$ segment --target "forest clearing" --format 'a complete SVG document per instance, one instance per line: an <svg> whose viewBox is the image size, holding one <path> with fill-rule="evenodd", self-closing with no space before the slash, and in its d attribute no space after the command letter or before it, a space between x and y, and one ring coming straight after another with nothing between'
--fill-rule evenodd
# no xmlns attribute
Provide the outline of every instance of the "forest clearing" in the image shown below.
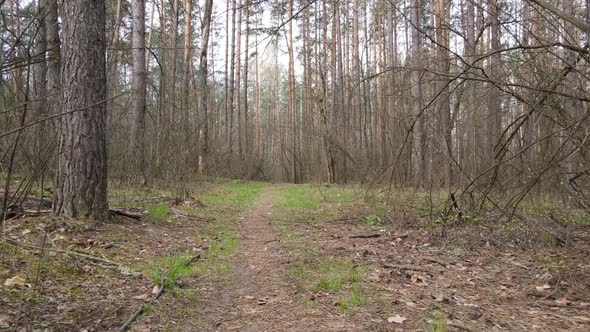
<svg viewBox="0 0 590 332"><path fill-rule="evenodd" d="M385 213L378 200L365 201L363 191L351 186L278 185L230 180L218 180L212 183L200 183L182 199L177 199L169 192L157 190L114 190L110 196L112 204L142 218L113 216L109 222L91 225L73 220L52 218L47 215L8 220L5 226L8 241L0 245L0 280L21 276L24 285L0 288L0 322L2 329L52 331L116 331L141 307L142 312L129 327L131 331L511 331L584 331L590 329L590 270L587 259L590 249L587 225L559 225L551 222L517 223L502 225L476 220L449 228L445 237L441 236L441 225L428 223L425 197L399 197L405 207L392 214ZM152 300L163 285L164 291L158 299Z"/></svg>
<svg viewBox="0 0 590 332"><path fill-rule="evenodd" d="M0 331L530 331L590 331L590 0L0 0Z"/></svg>

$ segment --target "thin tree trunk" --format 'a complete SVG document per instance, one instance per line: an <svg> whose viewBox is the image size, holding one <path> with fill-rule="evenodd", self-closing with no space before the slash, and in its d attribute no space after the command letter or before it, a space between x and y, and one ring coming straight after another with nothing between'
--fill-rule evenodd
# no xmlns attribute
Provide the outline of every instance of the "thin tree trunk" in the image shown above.
<svg viewBox="0 0 590 332"><path fill-rule="evenodd" d="M234 105L235 77L235 58L236 52L235 48L236 38L236 10L237 12L236 4L236 0L232 0L232 25L231 52L230 57L231 61L229 71L230 71L229 90L229 97L228 101L229 109L229 133L228 137L229 157L232 158L233 146L233 140L234 132L233 134L234 116ZM230 161L230 169L232 163ZM230 176L231 174L231 168L230 170Z"/></svg>
<svg viewBox="0 0 590 332"><path fill-rule="evenodd" d="M46 4L41 0L37 0L37 13L36 19L37 33L34 42L34 56L39 58L39 62L33 66L33 75L32 94L34 117L38 119L47 115L47 104L46 100L47 96L47 62L45 61L47 48L46 25L46 15L47 11ZM45 130L46 126L37 126L37 130L34 147L35 145L34 153L36 154L42 151L45 139Z"/></svg>
<svg viewBox="0 0 590 332"><path fill-rule="evenodd" d="M296 122L295 97L294 68L293 35L293 27L292 20L289 20L288 27L288 52L289 56L288 79L288 110L291 133L292 145L291 147L292 151L291 161L292 183L298 183L297 171L296 138ZM289 0L288 11L289 18L293 17L293 0Z"/></svg>
<svg viewBox="0 0 590 332"><path fill-rule="evenodd" d="M244 159L243 150L243 134L241 101L241 51L242 29L242 0L238 0L238 16L236 24L237 24L237 40L236 57L235 62L236 66L235 87L237 94L235 101L237 112L237 131L238 149L238 153L240 161Z"/></svg>
<svg viewBox="0 0 590 332"><path fill-rule="evenodd" d="M244 117L244 148L246 155L250 155L250 144L248 132L248 78L249 70L248 72L249 62L249 44L250 22L250 8L249 0L245 0L245 17L246 25L245 29L244 70L244 111L243 109Z"/></svg>
<svg viewBox="0 0 590 332"><path fill-rule="evenodd" d="M182 110L183 118L184 134L188 136L189 130L191 102L189 101L190 95L191 75L192 69L192 0L184 0L185 21L184 42L184 49L183 64L184 62L183 80L182 101L183 105Z"/></svg>
<svg viewBox="0 0 590 332"><path fill-rule="evenodd" d="M140 184L144 185L146 180L145 167L145 123L146 101L147 77L146 71L145 26L145 0L132 0L132 7L133 28L132 43L133 67L132 95L133 105L133 117L131 135L131 155L133 159L134 169L134 174L131 176L138 176Z"/></svg>
<svg viewBox="0 0 590 332"><path fill-rule="evenodd" d="M205 3L201 29L202 33L201 38L201 45L199 71L200 87L201 94L200 95L200 108L203 113L203 132L201 146L201 153L199 157L199 175L207 175L207 169L209 136L208 113L208 92L207 83L208 73L207 54L209 42L210 25L212 12L213 0L207 0Z"/></svg>

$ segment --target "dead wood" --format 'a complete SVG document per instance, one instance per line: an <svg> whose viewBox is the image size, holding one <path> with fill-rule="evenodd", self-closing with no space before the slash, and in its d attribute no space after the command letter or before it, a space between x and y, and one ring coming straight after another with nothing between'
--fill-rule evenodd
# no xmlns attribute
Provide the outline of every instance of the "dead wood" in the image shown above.
<svg viewBox="0 0 590 332"><path fill-rule="evenodd" d="M145 308L145 303L142 303L140 306L126 322L120 327L118 331L121 332L127 331L127 330L140 315L144 312ZM162 274L161 282L157 294L147 303L150 303L156 300L160 297L164 290L164 274Z"/></svg>
<svg viewBox="0 0 590 332"><path fill-rule="evenodd" d="M442 261L432 257L424 257L421 259L427 262L435 263L445 268L452 263L449 262L449 263Z"/></svg>
<svg viewBox="0 0 590 332"><path fill-rule="evenodd" d="M355 238L377 238L381 236L381 234L369 234L367 235L356 235L350 236L348 237L352 239Z"/></svg>
<svg viewBox="0 0 590 332"><path fill-rule="evenodd" d="M184 213L177 209L173 207L169 210L173 213L174 213L177 218L179 217L186 218L190 220L201 221L208 221L209 219L204 217L193 215L188 214Z"/></svg>
<svg viewBox="0 0 590 332"><path fill-rule="evenodd" d="M188 259L184 264L185 266L189 266L190 265L194 262L200 259L202 257L198 254Z"/></svg>
<svg viewBox="0 0 590 332"><path fill-rule="evenodd" d="M117 215L127 217L135 220L139 220L142 219L143 215L141 212L122 208L112 208L108 210L111 215Z"/></svg>
<svg viewBox="0 0 590 332"><path fill-rule="evenodd" d="M331 220L328 222L347 222L356 221L358 220L358 216L351 216L349 217L345 217Z"/></svg>
<svg viewBox="0 0 590 332"><path fill-rule="evenodd" d="M433 275L437 273L439 273L439 274L443 272L441 269L437 269L432 267L427 268L419 266L413 265L395 265L383 264L381 265L385 268L402 270L403 271L411 271L422 272L427 273Z"/></svg>
<svg viewBox="0 0 590 332"><path fill-rule="evenodd" d="M102 258L83 253L78 252L69 250L62 249L55 246L47 249L55 252L62 253L68 255L72 257L82 258L87 260L105 264L107 265L99 265L102 267L115 267L120 270L123 266L119 263L118 263ZM2 241L12 245L35 250L40 250L43 248L36 246L22 243L9 239L5 239Z"/></svg>

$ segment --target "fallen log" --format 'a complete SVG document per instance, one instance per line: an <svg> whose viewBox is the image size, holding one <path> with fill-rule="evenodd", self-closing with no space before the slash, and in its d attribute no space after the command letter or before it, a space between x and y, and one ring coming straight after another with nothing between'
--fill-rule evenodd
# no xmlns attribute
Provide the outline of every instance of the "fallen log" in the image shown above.
<svg viewBox="0 0 590 332"><path fill-rule="evenodd" d="M142 213L138 211L134 211L122 208L112 208L108 210L111 215L117 215L127 217L135 220L139 220L142 219L143 215Z"/></svg>

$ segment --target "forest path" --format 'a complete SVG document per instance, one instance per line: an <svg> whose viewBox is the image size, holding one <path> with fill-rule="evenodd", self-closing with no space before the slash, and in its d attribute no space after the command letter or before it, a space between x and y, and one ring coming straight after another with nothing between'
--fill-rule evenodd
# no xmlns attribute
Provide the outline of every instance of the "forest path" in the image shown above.
<svg viewBox="0 0 590 332"><path fill-rule="evenodd" d="M297 292L296 287L288 282L285 277L290 264L288 257L284 254L279 237L271 227L269 214L273 203L273 195L278 186L272 186L264 190L253 207L241 217L237 228L238 244L234 256L230 258L231 270L231 282L219 291L221 308L218 307L216 327L219 331L337 331L349 330L341 317L315 310L297 300L294 296Z"/></svg>

